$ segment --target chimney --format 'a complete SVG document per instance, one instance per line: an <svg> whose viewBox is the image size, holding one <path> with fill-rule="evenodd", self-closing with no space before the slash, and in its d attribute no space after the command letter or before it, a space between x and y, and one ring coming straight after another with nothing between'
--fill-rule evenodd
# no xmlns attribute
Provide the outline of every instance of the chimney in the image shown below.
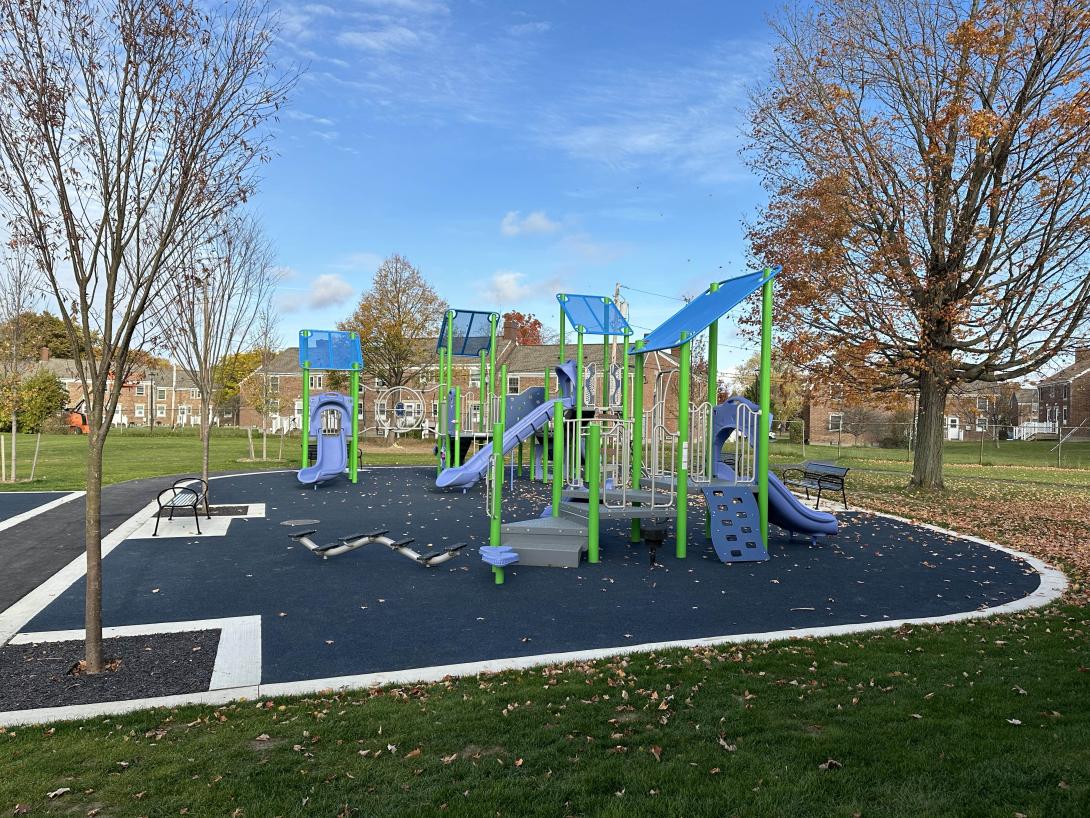
<svg viewBox="0 0 1090 818"><path fill-rule="evenodd" d="M1075 349L1075 362L1080 363L1090 361L1090 347L1079 347Z"/></svg>
<svg viewBox="0 0 1090 818"><path fill-rule="evenodd" d="M48 346L41 346L39 351L40 361L43 362L49 361L51 356L50 354L50 350Z"/></svg>
<svg viewBox="0 0 1090 818"><path fill-rule="evenodd" d="M504 340L517 341L518 332L518 328L516 324L509 321L505 321L502 330L502 337Z"/></svg>

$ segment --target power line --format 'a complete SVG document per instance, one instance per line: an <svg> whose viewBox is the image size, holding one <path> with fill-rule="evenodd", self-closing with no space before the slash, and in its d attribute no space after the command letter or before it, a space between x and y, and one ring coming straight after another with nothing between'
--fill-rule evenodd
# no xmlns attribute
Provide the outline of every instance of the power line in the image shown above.
<svg viewBox="0 0 1090 818"><path fill-rule="evenodd" d="M645 290L627 285L620 284L620 289L624 289L665 299L677 301L685 303L686 299L679 297L664 294Z"/></svg>

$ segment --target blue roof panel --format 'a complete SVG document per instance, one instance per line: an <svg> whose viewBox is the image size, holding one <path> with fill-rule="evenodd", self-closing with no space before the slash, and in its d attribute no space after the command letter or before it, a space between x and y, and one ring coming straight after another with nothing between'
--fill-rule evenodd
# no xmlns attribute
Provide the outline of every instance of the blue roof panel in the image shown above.
<svg viewBox="0 0 1090 818"><path fill-rule="evenodd" d="M632 333L631 328L611 298L605 296L570 294L560 293L557 298L573 330L583 325L585 334L598 335L623 335Z"/></svg>
<svg viewBox="0 0 1090 818"><path fill-rule="evenodd" d="M499 316L491 312L462 310L454 310L452 341L452 352L455 357L478 357L481 351L491 352L491 319L494 314L498 322ZM447 349L447 338L448 320L444 315L441 325L436 347L436 352Z"/></svg>
<svg viewBox="0 0 1090 818"><path fill-rule="evenodd" d="M681 333L687 333L686 338L690 340L728 312L780 272L781 268L777 266L761 271L747 274L723 281L715 291L708 290L687 304L657 328L646 338L644 346L640 349L630 348L632 355L674 348L682 343Z"/></svg>

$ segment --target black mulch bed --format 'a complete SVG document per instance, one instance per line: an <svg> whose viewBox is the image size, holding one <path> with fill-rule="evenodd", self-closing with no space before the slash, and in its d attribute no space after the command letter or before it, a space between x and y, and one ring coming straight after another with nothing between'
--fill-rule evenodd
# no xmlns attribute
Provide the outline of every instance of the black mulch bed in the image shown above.
<svg viewBox="0 0 1090 818"><path fill-rule="evenodd" d="M0 711L12 711L191 693L209 690L220 634L219 630L197 631L104 639L104 654L108 662L120 660L115 670L93 675L71 673L84 656L84 646L82 640L5 646L0 649Z"/></svg>

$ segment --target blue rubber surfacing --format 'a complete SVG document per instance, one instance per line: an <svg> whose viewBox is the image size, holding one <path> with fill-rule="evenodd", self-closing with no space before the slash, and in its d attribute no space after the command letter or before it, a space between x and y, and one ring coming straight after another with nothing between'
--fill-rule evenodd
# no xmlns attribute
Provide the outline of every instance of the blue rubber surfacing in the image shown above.
<svg viewBox="0 0 1090 818"><path fill-rule="evenodd" d="M0 523L46 504L61 497L66 496L72 492L0 492Z"/></svg>
<svg viewBox="0 0 1090 818"><path fill-rule="evenodd" d="M498 587L476 549L487 544L488 524L480 485L467 493L435 491L433 469L368 468L355 487L343 480L312 490L298 487L294 473L240 476L215 481L216 504L266 503L266 519L234 519L227 537L128 540L113 551L104 562L104 624L116 625L261 614L264 684L665 641L941 615L990 607L1024 597L1038 588L1039 575L1024 561L986 546L866 513L841 513L841 536L816 546L773 528L769 562L723 565L704 536L704 505L697 499L690 507L688 559L674 558L672 533L657 555L661 566L650 569L646 546L627 544L627 524L602 525L601 563L570 570L508 566L506 584ZM385 528L393 538L415 537L417 551L441 549L461 540L471 544L455 560L427 570L377 544L324 561L288 538L302 529L278 525L288 519L319 519L317 541ZM84 582L80 579L23 629L31 632L82 626ZM547 486L522 480L504 494L504 521L537 517L547 500Z"/></svg>

